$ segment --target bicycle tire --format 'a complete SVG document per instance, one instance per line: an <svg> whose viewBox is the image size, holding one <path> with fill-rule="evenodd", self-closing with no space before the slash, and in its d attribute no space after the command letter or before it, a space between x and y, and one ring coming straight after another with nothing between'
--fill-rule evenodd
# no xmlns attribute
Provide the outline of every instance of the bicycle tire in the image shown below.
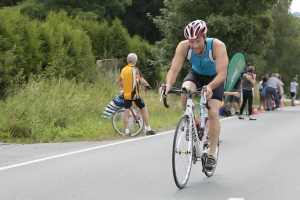
<svg viewBox="0 0 300 200"><path fill-rule="evenodd" d="M213 170L209 171L204 168L204 171L203 171L207 177L211 177L214 173L217 166L219 151L219 141L217 145L216 156L216 166ZM205 155L202 159L203 159L203 163L202 161L203 166L203 168L207 160L207 156L209 155ZM205 149L209 148L209 146L207 146L203 149Z"/></svg>
<svg viewBox="0 0 300 200"><path fill-rule="evenodd" d="M144 121L140 112L140 111L133 107L131 107L130 115L129 120L129 124L130 136L134 137L141 133L144 127ZM113 114L112 121L113 126L116 132L120 134L122 136L126 136L125 133L125 129L123 117L125 108L123 107L121 108L120 108ZM137 118L138 122L136 122L132 113L132 111Z"/></svg>
<svg viewBox="0 0 300 200"><path fill-rule="evenodd" d="M181 189L184 188L188 181L190 175L192 164L193 149L193 145L192 134L188 132L189 126L189 117L187 116L182 116L177 125L174 136L173 144L172 159L172 163L173 175L176 186Z"/></svg>

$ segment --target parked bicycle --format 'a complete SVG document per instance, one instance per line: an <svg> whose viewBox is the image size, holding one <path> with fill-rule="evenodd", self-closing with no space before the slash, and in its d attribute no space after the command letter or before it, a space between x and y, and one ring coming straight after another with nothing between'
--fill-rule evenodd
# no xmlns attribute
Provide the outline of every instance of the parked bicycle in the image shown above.
<svg viewBox="0 0 300 200"><path fill-rule="evenodd" d="M130 136L134 137L135 136L136 136L143 130L144 126L144 121L142 115L138 109L134 107L131 107L130 110L129 124ZM116 132L123 136L125 136L124 117L124 113L125 109L124 107L120 107L113 115L112 118L112 123L114 128Z"/></svg>
<svg viewBox="0 0 300 200"><path fill-rule="evenodd" d="M205 124L207 120L207 110L210 109L207 102L206 97L206 88L205 86L194 91L192 90L188 90L185 88L179 89L175 89L171 88L168 93L183 94L188 96L186 107L184 114L178 122L175 132L174 137L173 143L172 160L173 176L177 187L181 189L185 187L188 181L191 171L192 163L196 164L199 160L202 164L202 172L208 177L212 176L215 170L215 167L213 170L209 171L204 168L210 150L209 135L205 136L204 133L205 128ZM196 126L194 113L193 108L194 104L191 97L195 94L202 94L204 99L200 106L201 111L200 114L200 123L199 132ZM169 108L166 97L164 99L164 104L166 108ZM166 87L164 84L162 87L162 94L163 96ZM219 142L217 148L217 158L218 160L219 148Z"/></svg>

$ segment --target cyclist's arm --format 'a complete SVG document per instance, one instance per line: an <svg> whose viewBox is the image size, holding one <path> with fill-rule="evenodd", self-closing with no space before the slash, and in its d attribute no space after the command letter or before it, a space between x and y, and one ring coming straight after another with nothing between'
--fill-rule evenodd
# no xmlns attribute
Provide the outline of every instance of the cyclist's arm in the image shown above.
<svg viewBox="0 0 300 200"><path fill-rule="evenodd" d="M212 90L216 88L225 81L227 74L228 61L229 61L225 44L219 40L218 39L214 39L213 42L213 54L216 61L216 67L217 75L213 80L213 81L206 86Z"/></svg>
<svg viewBox="0 0 300 200"><path fill-rule="evenodd" d="M119 85L122 87L123 87L123 81L121 76L119 76L116 81L118 84Z"/></svg>
<svg viewBox="0 0 300 200"><path fill-rule="evenodd" d="M150 86L148 82L142 77L139 79L143 86Z"/></svg>
<svg viewBox="0 0 300 200"><path fill-rule="evenodd" d="M146 89L151 90L152 90L151 86L150 85L146 80L147 79L145 79L142 77L139 79L142 84Z"/></svg>
<svg viewBox="0 0 300 200"><path fill-rule="evenodd" d="M186 40L179 43L176 49L174 57L172 61L171 67L168 72L166 78L166 84L167 86L171 86L174 84L179 73L182 68L186 55L189 45L187 41L188 40Z"/></svg>

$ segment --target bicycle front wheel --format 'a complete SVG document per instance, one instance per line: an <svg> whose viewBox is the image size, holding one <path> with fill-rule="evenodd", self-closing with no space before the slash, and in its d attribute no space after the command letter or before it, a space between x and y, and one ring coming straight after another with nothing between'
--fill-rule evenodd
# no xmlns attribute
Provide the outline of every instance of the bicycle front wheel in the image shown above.
<svg viewBox="0 0 300 200"><path fill-rule="evenodd" d="M184 188L188 181L190 175L192 163L192 154L193 154L192 150L193 144L192 135L189 131L189 117L187 116L182 116L182 117L178 123L175 132L173 143L172 164L174 180L178 188L182 189L183 188Z"/></svg>
<svg viewBox="0 0 300 200"><path fill-rule="evenodd" d="M130 132L130 136L132 136L133 137L138 135L143 129L144 125L144 121L142 117L142 115L136 108L132 107L130 109L130 114L128 123ZM112 123L114 128L116 132L125 137L124 115L124 112L125 108L119 108L114 114L112 118Z"/></svg>

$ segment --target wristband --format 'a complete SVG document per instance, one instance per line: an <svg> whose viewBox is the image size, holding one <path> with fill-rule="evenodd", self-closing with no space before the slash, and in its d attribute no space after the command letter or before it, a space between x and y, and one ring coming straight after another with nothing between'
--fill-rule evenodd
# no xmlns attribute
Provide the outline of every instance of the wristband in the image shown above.
<svg viewBox="0 0 300 200"><path fill-rule="evenodd" d="M153 88L149 85L144 87L147 89L150 90Z"/></svg>

